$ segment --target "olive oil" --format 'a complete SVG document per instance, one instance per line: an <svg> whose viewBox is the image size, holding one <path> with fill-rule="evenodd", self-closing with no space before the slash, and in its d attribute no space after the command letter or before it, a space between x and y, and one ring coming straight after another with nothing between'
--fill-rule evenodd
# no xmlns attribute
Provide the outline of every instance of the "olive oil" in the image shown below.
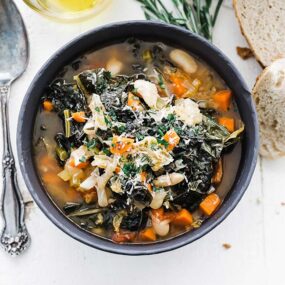
<svg viewBox="0 0 285 285"><path fill-rule="evenodd" d="M81 12L92 9L95 7L98 1L96 0L38 0L38 2L44 9L51 10L57 12Z"/></svg>

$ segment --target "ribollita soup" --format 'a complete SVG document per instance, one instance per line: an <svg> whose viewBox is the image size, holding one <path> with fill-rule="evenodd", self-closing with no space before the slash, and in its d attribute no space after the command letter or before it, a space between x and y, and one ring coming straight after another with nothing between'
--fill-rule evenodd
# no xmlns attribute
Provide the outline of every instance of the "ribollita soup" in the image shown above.
<svg viewBox="0 0 285 285"><path fill-rule="evenodd" d="M86 54L65 67L49 85L42 97L34 128L34 157L40 178L51 199L66 216L80 227L94 234L118 243L142 243L157 242L177 236L198 227L217 210L232 186L238 169L241 152L241 139L244 128L231 92L219 76L204 62L185 51L158 43L145 42L135 39L130 39L123 43L112 45Z"/></svg>

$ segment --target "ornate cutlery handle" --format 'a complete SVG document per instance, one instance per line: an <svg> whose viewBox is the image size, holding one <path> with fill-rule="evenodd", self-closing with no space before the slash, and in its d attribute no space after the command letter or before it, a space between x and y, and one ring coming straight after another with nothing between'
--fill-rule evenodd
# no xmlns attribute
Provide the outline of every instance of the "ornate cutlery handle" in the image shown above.
<svg viewBox="0 0 285 285"><path fill-rule="evenodd" d="M10 140L8 113L8 97L10 85L0 86L1 113L3 134L3 156L2 160L3 174L3 194L1 203L4 222L4 228L0 238L0 243L9 254L14 255L18 255L28 247L30 240L30 238L25 225L24 219L25 209L23 200L19 188L17 180L15 163Z"/></svg>

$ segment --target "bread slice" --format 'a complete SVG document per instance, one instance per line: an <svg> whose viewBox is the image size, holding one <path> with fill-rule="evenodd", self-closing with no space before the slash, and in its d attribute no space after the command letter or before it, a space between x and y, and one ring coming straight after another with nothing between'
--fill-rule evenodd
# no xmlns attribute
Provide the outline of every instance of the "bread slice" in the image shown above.
<svg viewBox="0 0 285 285"><path fill-rule="evenodd" d="M285 58L274 61L270 66L265 69L257 79L256 83L253 89L253 96L255 101L259 119L260 129L260 155L273 159L285 155Z"/></svg>
<svg viewBox="0 0 285 285"><path fill-rule="evenodd" d="M240 25L241 31L245 37L257 60L265 67L270 65L275 60L279 58L285 57L285 34L284 30L285 26L285 0L233 0L233 3L236 15Z"/></svg>

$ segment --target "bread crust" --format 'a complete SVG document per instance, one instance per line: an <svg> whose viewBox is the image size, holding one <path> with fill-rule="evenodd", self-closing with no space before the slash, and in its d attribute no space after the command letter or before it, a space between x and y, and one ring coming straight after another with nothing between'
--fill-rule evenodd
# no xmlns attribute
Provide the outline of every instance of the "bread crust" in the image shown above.
<svg viewBox="0 0 285 285"><path fill-rule="evenodd" d="M240 30L242 34L246 40L255 57L257 61L261 66L262 68L266 68L264 67L268 66L262 59L259 55L257 51L255 49L254 44L251 39L247 34L244 29L240 15L237 2L241 0L233 0L233 6L235 13L235 15L237 19L239 24ZM272 58L271 57L272 62L278 59L282 58L284 57L280 55L280 57L275 57L274 55L274 59ZM284 55L285 57L285 54Z"/></svg>
<svg viewBox="0 0 285 285"><path fill-rule="evenodd" d="M273 80L275 73L281 72L285 72L285 58L275 60L272 64L265 68L257 78L255 84L253 88L252 95L255 101L258 114L260 128L259 132L260 136L260 154L266 158L271 159L275 159L280 157L285 156L285 140L281 139L283 134L285 133L285 120L281 121L284 117L280 118L280 113L278 114L277 110L271 110L270 115L272 120L278 122L279 126L280 127L276 128L272 127L268 121L264 120L267 111L269 110L259 107L259 102L265 98L260 97L266 96L270 97L271 102L273 100L279 104L282 103L282 106L285 106L285 88L283 94L282 92L283 88L280 88L281 92L273 92L276 93L275 97L270 96L270 89L275 91L276 86L274 86ZM272 85L264 88L264 83L268 83ZM285 87L285 76L282 80L282 85L283 83ZM269 91L266 94L265 91ZM274 103L272 102L272 108Z"/></svg>
<svg viewBox="0 0 285 285"><path fill-rule="evenodd" d="M265 66L255 51L253 45L248 37L245 32L242 25L241 20L239 16L238 10L237 7L237 1L239 0L233 0L233 5L235 13L236 18L237 18L240 29L240 30L242 34L246 40L249 46L249 47L252 51L257 61L261 66L263 69Z"/></svg>

